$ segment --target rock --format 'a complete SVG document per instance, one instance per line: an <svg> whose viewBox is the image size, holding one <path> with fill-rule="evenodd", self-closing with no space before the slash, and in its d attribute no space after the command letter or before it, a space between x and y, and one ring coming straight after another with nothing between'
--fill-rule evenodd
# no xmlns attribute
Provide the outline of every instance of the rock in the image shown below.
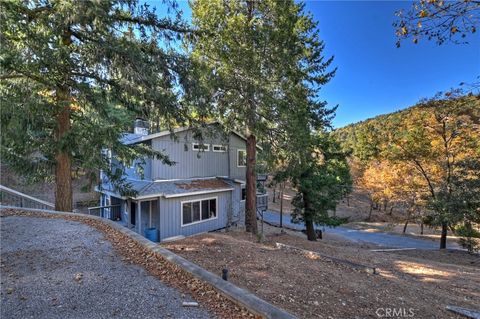
<svg viewBox="0 0 480 319"><path fill-rule="evenodd" d="M183 302L182 305L184 307L197 307L199 306L197 302Z"/></svg>
<svg viewBox="0 0 480 319"><path fill-rule="evenodd" d="M78 282L79 282L83 279L83 275L82 273L78 273L74 275L74 279Z"/></svg>

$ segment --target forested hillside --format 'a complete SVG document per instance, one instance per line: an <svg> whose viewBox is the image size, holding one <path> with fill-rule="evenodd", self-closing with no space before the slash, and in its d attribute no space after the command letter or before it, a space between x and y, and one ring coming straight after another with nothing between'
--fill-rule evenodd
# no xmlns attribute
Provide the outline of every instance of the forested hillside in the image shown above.
<svg viewBox="0 0 480 319"><path fill-rule="evenodd" d="M442 228L442 246L449 230L468 238L470 246L476 243L470 237L480 237L474 226L480 222L480 128L480 97L472 95L460 96L453 94L447 94L423 102L405 110L377 117L338 129L333 133L340 142L344 150L350 153L350 167L357 189L367 194L371 203L371 209L382 207L386 215L391 213L393 209L403 211L406 225L410 220Z"/></svg>

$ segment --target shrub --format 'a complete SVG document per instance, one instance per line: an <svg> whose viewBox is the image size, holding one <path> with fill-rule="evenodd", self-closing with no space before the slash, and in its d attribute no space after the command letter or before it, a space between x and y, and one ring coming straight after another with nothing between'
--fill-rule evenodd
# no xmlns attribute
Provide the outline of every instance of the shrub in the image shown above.
<svg viewBox="0 0 480 319"><path fill-rule="evenodd" d="M456 235L460 237L460 243L463 247L467 249L469 253L479 252L480 248L480 232L472 227L471 224L467 224L457 227L455 231Z"/></svg>

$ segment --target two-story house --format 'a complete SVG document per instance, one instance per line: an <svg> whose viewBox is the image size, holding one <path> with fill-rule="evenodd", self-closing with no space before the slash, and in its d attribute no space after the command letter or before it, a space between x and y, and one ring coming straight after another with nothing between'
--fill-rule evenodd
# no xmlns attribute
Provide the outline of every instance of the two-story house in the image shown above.
<svg viewBox="0 0 480 319"><path fill-rule="evenodd" d="M213 123L208 126L208 132L204 132L202 142L196 139L195 131L187 127L175 129L173 136L170 131L166 131L150 134L142 121L136 120L133 134L126 134L122 141L127 144L147 143L154 149L167 154L174 165L167 165L156 159L146 159L143 176L140 176L134 167L126 168L126 180L135 192L136 196L122 196L105 178L98 190L101 194L101 215L114 220L119 220L126 226L151 239L161 241L172 237L192 235L198 233L221 229L233 225L240 225L244 223L246 156L246 139L236 132L223 133L218 123ZM257 206L266 209L267 197L263 195L257 197Z"/></svg>

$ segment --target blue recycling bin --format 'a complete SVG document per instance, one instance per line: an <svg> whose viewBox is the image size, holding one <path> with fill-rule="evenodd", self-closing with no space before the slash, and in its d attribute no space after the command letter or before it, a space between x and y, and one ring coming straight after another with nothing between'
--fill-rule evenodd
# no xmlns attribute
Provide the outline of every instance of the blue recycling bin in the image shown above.
<svg viewBox="0 0 480 319"><path fill-rule="evenodd" d="M159 241L159 237L158 230L156 227L151 227L153 228L149 228L145 229L145 237L150 240L154 242L158 242Z"/></svg>

